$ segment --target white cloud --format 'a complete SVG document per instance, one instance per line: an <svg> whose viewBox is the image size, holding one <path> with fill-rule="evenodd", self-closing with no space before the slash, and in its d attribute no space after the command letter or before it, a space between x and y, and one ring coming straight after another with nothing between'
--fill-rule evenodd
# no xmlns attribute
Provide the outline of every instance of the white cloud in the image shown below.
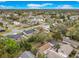
<svg viewBox="0 0 79 59"><path fill-rule="evenodd" d="M79 2L79 1L75 1L78 2Z"/></svg>
<svg viewBox="0 0 79 59"><path fill-rule="evenodd" d="M60 5L62 6L57 6L56 9L72 9L74 8L70 5Z"/></svg>
<svg viewBox="0 0 79 59"><path fill-rule="evenodd" d="M5 2L7 1L0 1L0 3Z"/></svg>
<svg viewBox="0 0 79 59"><path fill-rule="evenodd" d="M8 6L0 5L0 9L13 9L16 8L12 6Z"/></svg>
<svg viewBox="0 0 79 59"><path fill-rule="evenodd" d="M28 4L26 5L30 8L39 8L47 6L50 6L54 4L50 3L45 3L43 4Z"/></svg>

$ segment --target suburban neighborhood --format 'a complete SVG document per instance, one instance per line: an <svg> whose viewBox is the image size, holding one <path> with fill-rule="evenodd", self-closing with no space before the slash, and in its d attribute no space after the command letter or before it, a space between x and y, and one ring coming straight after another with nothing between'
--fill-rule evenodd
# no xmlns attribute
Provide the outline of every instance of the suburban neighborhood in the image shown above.
<svg viewBox="0 0 79 59"><path fill-rule="evenodd" d="M79 14L79 10L70 9L54 10L42 9L44 10L40 9L36 9L22 10L7 10L3 9L5 10L0 10L0 58L79 58Z"/></svg>

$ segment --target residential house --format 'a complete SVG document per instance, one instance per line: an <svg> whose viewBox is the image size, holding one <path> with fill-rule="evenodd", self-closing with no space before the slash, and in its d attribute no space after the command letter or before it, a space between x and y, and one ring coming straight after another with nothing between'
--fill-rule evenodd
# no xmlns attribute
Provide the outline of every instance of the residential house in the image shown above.
<svg viewBox="0 0 79 59"><path fill-rule="evenodd" d="M18 57L21 58L35 58L35 56L29 51L25 51Z"/></svg>
<svg viewBox="0 0 79 59"><path fill-rule="evenodd" d="M50 28L50 26L49 25L45 23L46 24L42 24L42 28L45 30L47 31L45 32L49 32Z"/></svg>
<svg viewBox="0 0 79 59"><path fill-rule="evenodd" d="M49 42L47 43L46 43L38 49L38 53L45 53L46 55L46 50L50 49L54 46Z"/></svg>
<svg viewBox="0 0 79 59"><path fill-rule="evenodd" d="M61 43L60 46L60 48L59 48L57 53L56 48L54 48L54 47L46 51L47 58L67 58L73 50L73 47L67 44L65 44Z"/></svg>
<svg viewBox="0 0 79 59"><path fill-rule="evenodd" d="M42 15L38 15L37 17L36 15L36 20L39 20L37 21L41 23L45 21L44 17Z"/></svg>
<svg viewBox="0 0 79 59"><path fill-rule="evenodd" d="M64 57L59 54L52 48L53 49L48 50L46 55L48 59L49 58L62 58Z"/></svg>
<svg viewBox="0 0 79 59"><path fill-rule="evenodd" d="M25 30L22 32L26 35L30 35L36 32L36 30L35 29L31 29L29 30Z"/></svg>
<svg viewBox="0 0 79 59"><path fill-rule="evenodd" d="M55 46L55 44L56 46L59 42L54 39L53 38L50 42L51 44Z"/></svg>
<svg viewBox="0 0 79 59"><path fill-rule="evenodd" d="M39 48L38 53L45 54L47 58L59 58L63 56L60 55L53 49L54 45L49 42L45 44Z"/></svg>
<svg viewBox="0 0 79 59"><path fill-rule="evenodd" d="M17 40L22 38L23 34L24 33L19 33L21 34L9 35L7 37Z"/></svg>
<svg viewBox="0 0 79 59"><path fill-rule="evenodd" d="M64 58L68 57L73 50L73 47L70 45L69 44L59 43L60 47L57 52L57 48L56 48L54 44L53 46L53 44L48 42L48 43L45 44L39 48L38 53L42 53L46 55L47 58Z"/></svg>
<svg viewBox="0 0 79 59"><path fill-rule="evenodd" d="M76 16L70 16L71 21L72 20L76 20L79 19L79 15L74 15Z"/></svg>
<svg viewBox="0 0 79 59"><path fill-rule="evenodd" d="M72 40L68 37L63 37L63 41L62 42L66 43L71 45L75 48L79 47L79 42Z"/></svg>
<svg viewBox="0 0 79 59"><path fill-rule="evenodd" d="M31 19L31 22L36 24L37 23L41 23L45 21L43 17L41 16L43 15L38 15L40 16L32 16L28 19Z"/></svg>
<svg viewBox="0 0 79 59"><path fill-rule="evenodd" d="M21 23L16 21L14 21L13 24L17 26L21 25Z"/></svg>
<svg viewBox="0 0 79 59"><path fill-rule="evenodd" d="M71 45L67 44L60 43L59 46L60 44L60 48L58 50L58 54L64 57L68 57L73 50L73 47Z"/></svg>

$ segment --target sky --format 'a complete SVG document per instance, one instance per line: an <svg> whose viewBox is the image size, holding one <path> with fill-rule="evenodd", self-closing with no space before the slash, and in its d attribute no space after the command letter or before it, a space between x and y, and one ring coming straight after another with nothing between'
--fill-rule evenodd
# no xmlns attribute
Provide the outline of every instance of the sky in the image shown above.
<svg viewBox="0 0 79 59"><path fill-rule="evenodd" d="M79 9L79 1L0 1L0 9Z"/></svg>

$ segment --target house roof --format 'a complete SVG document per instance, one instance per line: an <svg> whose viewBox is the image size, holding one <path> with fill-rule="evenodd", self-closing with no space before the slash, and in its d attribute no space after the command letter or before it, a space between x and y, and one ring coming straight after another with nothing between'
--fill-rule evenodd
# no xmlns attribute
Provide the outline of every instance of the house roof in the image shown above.
<svg viewBox="0 0 79 59"><path fill-rule="evenodd" d="M45 44L39 48L39 52L42 53L49 48L53 47L52 46L51 43L47 43Z"/></svg>
<svg viewBox="0 0 79 59"><path fill-rule="evenodd" d="M19 58L34 58L35 57L30 51L26 51L22 53Z"/></svg>
<svg viewBox="0 0 79 59"><path fill-rule="evenodd" d="M55 40L51 40L50 43L54 45L58 44L59 43Z"/></svg>
<svg viewBox="0 0 79 59"><path fill-rule="evenodd" d="M60 43L60 48L58 49L58 53L62 53L64 57L65 55L67 58L72 51L73 51L73 47L71 45L67 44Z"/></svg>
<svg viewBox="0 0 79 59"><path fill-rule="evenodd" d="M63 42L67 42L71 44L72 46L77 47L79 46L79 43L70 39L69 37L63 37Z"/></svg>
<svg viewBox="0 0 79 59"><path fill-rule="evenodd" d="M10 38L17 39L21 38L23 34L22 33L20 34L13 35L7 36Z"/></svg>
<svg viewBox="0 0 79 59"><path fill-rule="evenodd" d="M53 50L48 50L47 53L46 57L47 55L47 58L63 58L63 56L62 56L56 52L52 49Z"/></svg>
<svg viewBox="0 0 79 59"><path fill-rule="evenodd" d="M59 43L60 44L60 48L59 48L57 53L56 50L52 48L48 50L47 51L46 57L47 56L49 58L61 58L68 57L73 50L73 47L67 44Z"/></svg>
<svg viewBox="0 0 79 59"><path fill-rule="evenodd" d="M27 34L29 34L34 32L36 30L32 29L30 30L26 30L28 31L24 30L24 32Z"/></svg>

